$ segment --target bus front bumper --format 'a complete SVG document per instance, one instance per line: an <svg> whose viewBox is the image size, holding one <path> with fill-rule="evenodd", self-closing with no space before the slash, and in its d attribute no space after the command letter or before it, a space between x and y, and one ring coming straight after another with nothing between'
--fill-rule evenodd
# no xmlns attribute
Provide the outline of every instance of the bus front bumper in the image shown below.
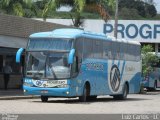
<svg viewBox="0 0 160 120"><path fill-rule="evenodd" d="M71 96L70 93L70 88L69 87L65 88L45 88L35 87L23 86L24 94L27 95L40 95L54 97L67 97Z"/></svg>

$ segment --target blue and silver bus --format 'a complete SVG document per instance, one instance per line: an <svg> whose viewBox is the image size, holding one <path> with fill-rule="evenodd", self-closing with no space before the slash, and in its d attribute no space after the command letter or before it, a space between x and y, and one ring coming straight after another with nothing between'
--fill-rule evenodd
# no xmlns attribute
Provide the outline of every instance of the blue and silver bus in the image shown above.
<svg viewBox="0 0 160 120"><path fill-rule="evenodd" d="M109 95L116 99L126 99L128 93L137 93L140 91L141 75L141 63L140 50L141 46L139 42L122 40L118 40L114 38L107 36L103 34L98 34L86 31L79 29L67 28L62 29L57 29L52 31L46 32L35 33L29 36L28 44L25 51L26 59L25 72L25 76L23 80L23 85L24 93L28 95L40 95L42 102L47 102L49 97L67 97L65 98L79 97L80 101L84 102L88 100L93 99L100 95ZM17 62L20 62L21 55L24 49L20 48L17 52L16 59Z"/></svg>
<svg viewBox="0 0 160 120"><path fill-rule="evenodd" d="M148 90L159 90L160 86L160 62L156 62L158 63L154 63L151 67L153 68L153 71L149 72L146 76L144 76L143 80L143 84L144 88L146 88Z"/></svg>

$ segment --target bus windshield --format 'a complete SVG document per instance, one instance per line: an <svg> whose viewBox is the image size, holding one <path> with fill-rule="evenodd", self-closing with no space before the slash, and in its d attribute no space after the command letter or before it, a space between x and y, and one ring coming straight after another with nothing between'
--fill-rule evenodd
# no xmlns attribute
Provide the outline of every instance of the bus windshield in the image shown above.
<svg viewBox="0 0 160 120"><path fill-rule="evenodd" d="M26 75L28 77L30 77L34 79L41 79L46 78L54 80L61 79L69 78L70 76L70 65L68 65L68 60L67 62L68 56L68 52L64 53L65 52L55 52L43 51L39 51L37 52L27 52L27 58Z"/></svg>

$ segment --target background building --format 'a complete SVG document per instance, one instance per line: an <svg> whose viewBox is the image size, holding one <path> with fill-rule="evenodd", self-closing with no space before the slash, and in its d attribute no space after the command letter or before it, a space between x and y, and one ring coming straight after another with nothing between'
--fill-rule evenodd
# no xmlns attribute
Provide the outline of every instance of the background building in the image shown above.
<svg viewBox="0 0 160 120"><path fill-rule="evenodd" d="M158 20L119 20L118 23L118 39L124 39L138 41L142 44L142 46L146 44L149 44L153 46L154 50L153 52L156 52L159 56L160 54L160 21ZM106 24L103 20L87 19L83 21L85 22L84 23L83 26L84 30L100 33L103 33L110 36L114 36L113 31L114 33L114 20L109 20ZM47 19L48 22L56 23L66 25L72 25L72 20L70 19ZM41 20L40 18L39 20Z"/></svg>
<svg viewBox="0 0 160 120"><path fill-rule="evenodd" d="M8 88L20 88L22 84L22 70L24 62L25 56L22 57L23 61L21 64L17 64L15 61L15 56L18 49L19 48L25 48L27 44L28 38L29 35L35 32L50 31L57 28L65 27L67 26L62 25L44 22L31 19L24 18L20 17L6 15L0 14L0 89L4 88L3 73L3 66L8 62L12 68L13 74L12 72L11 77L9 83Z"/></svg>

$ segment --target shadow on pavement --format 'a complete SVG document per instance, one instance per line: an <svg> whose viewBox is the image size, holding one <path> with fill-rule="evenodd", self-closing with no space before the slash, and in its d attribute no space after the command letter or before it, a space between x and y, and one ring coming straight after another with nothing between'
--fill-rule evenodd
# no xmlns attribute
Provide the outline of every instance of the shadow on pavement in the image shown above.
<svg viewBox="0 0 160 120"><path fill-rule="evenodd" d="M140 94L143 95L160 95L160 89L158 87L158 90L145 90L145 94Z"/></svg>
<svg viewBox="0 0 160 120"><path fill-rule="evenodd" d="M80 102L79 99L74 99L76 98L72 99L74 98L70 98L63 100L52 100L55 98L49 98L48 102L45 103L57 103L72 104L90 104L95 103L99 103L103 102L101 103L108 102L123 102L138 101L142 101L149 100L151 99L137 98L128 98L125 100L116 100L112 98L108 98L110 97L106 98L97 98L96 100L92 100L85 102ZM41 99L39 102L39 100L37 101L31 101L33 102L37 102L41 103Z"/></svg>

